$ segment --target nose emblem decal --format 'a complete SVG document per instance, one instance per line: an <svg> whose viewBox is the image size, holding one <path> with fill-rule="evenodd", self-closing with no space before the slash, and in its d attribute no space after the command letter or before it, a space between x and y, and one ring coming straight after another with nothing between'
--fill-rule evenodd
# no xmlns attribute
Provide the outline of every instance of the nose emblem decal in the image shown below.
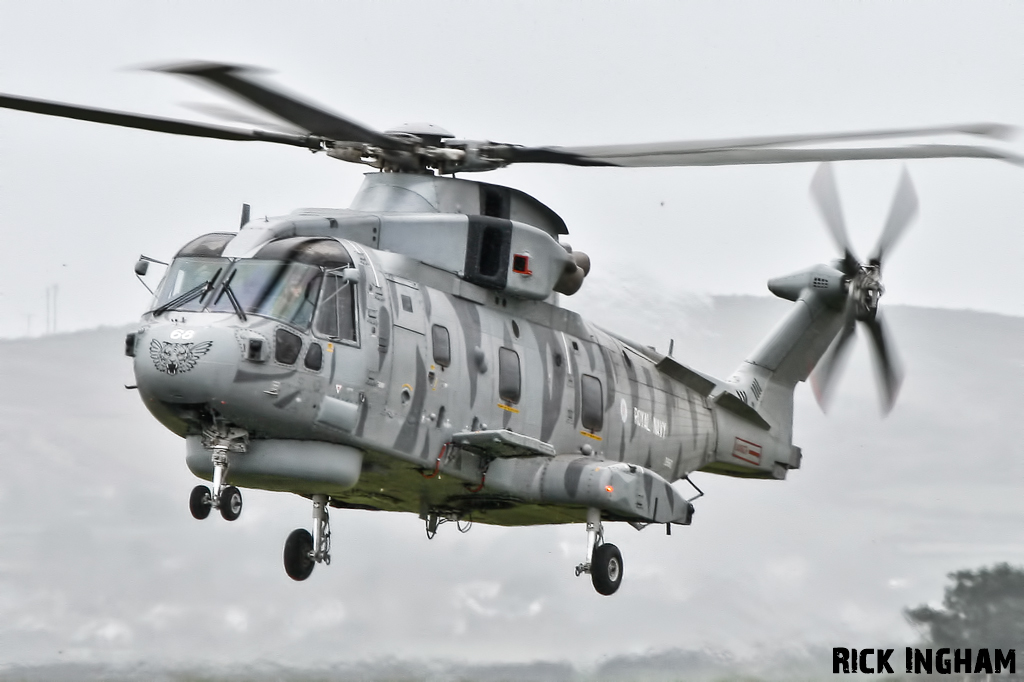
<svg viewBox="0 0 1024 682"><path fill-rule="evenodd" d="M169 375L175 375L187 372L196 366L199 359L209 351L212 345L212 341L207 341L200 343L187 343L163 342L153 339L150 344L150 355L156 369Z"/></svg>

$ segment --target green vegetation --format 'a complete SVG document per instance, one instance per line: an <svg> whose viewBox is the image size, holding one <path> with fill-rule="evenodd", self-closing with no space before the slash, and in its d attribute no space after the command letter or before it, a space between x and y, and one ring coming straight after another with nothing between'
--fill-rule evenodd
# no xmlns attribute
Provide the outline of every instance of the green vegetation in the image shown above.
<svg viewBox="0 0 1024 682"><path fill-rule="evenodd" d="M996 648L1004 649L1024 647L1024 568L1001 563L990 567L984 567L977 570L962 570L948 574L953 584L946 587L942 608L938 609L923 605L904 611L908 620L925 631L930 644L937 647Z"/></svg>

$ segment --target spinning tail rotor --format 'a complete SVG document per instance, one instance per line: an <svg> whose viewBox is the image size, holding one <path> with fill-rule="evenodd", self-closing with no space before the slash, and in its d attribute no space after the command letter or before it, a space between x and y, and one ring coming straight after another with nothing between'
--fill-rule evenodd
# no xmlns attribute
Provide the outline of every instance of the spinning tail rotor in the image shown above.
<svg viewBox="0 0 1024 682"><path fill-rule="evenodd" d="M826 409L840 369L848 351L858 323L862 324L868 333L880 387L883 412L888 413L892 408L899 391L903 374L892 343L878 308L879 301L885 290L881 280L883 259L887 256L916 215L918 204L917 197L906 168L902 173L888 218L871 257L862 263L853 252L846 229L833 173L830 165L824 163L816 173L811 185L811 193L830 233L843 255L836 265L847 283L847 296L844 308L844 321L841 331L813 372L811 382L819 404Z"/></svg>

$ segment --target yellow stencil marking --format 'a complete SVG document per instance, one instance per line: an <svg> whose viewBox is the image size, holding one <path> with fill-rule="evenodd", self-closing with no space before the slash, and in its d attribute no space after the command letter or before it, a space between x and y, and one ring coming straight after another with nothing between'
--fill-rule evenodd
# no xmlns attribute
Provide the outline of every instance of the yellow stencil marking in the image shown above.
<svg viewBox="0 0 1024 682"><path fill-rule="evenodd" d="M589 438L593 439L597 441L603 441L602 437L596 435L585 431L580 431L580 434Z"/></svg>
<svg viewBox="0 0 1024 682"><path fill-rule="evenodd" d="M502 409L512 413L518 414L519 410L513 407L500 403L497 405Z"/></svg>

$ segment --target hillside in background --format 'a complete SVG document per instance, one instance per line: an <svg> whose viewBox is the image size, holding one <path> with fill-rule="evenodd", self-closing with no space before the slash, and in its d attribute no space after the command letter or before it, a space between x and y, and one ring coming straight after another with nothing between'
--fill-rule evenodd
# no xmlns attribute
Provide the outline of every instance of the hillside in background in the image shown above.
<svg viewBox="0 0 1024 682"><path fill-rule="evenodd" d="M122 355L124 328L0 341L0 665L37 666L38 679L87 678L108 665L189 666L222 671L257 664L280 670L386 661L415 668L414 661L451 661L460 666L512 665L525 680L526 662L544 661L533 679L562 679L618 662L671 660L682 650L723 652L747 660L787 651L797 656L834 646L899 646L917 639L900 614L903 607L940 599L947 571L1001 561L1024 564L1024 463L1016 429L1024 406L1024 319L962 311L893 307L885 310L908 376L893 414L881 419L863 339L847 368L829 415L822 415L805 385L797 393L796 441L804 450L803 467L784 482L745 481L698 474L694 478L704 491L692 526L671 535L614 524L606 532L625 554L624 587L613 598L602 598L572 572L586 544L582 527L475 528L464 536L447 526L429 542L417 517L353 511L333 515L335 562L301 585L286 578L281 565L281 546L291 529L309 525L309 503L296 496L245 491L245 512L237 523L190 518L186 498L195 481L184 465L183 443L151 419L133 390L130 361ZM642 284L612 285L600 281L570 302L596 322L664 350L673 338L677 359L719 376L727 374L786 311L788 303L762 298L665 296Z"/></svg>

